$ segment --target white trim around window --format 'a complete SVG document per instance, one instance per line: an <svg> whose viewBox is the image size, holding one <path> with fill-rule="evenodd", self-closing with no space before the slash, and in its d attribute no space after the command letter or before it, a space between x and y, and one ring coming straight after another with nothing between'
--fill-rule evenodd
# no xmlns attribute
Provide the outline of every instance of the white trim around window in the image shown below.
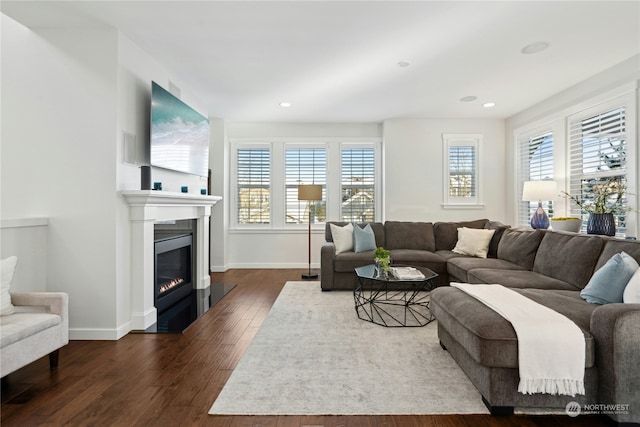
<svg viewBox="0 0 640 427"><path fill-rule="evenodd" d="M484 208L482 196L482 185L480 169L482 164L481 151L483 134L442 134L443 144L443 197L442 208L447 209L480 209Z"/></svg>
<svg viewBox="0 0 640 427"><path fill-rule="evenodd" d="M382 214L382 163L381 159L382 145L381 140L376 138L302 138L257 139L234 138L230 142L231 146L230 159L231 170L230 181L230 231L235 232L255 231L266 232L291 232L297 230L306 230L307 224L286 222L286 166L285 157L287 149L321 148L326 150L326 181L324 194L326 205L326 221L333 221L340 220L342 213L342 154L343 150L367 148L373 149L374 153L375 172L374 189L374 221L380 221ZM269 223L240 223L238 213L238 187L238 149L269 149L270 176L269 199ZM324 223L318 222L311 226L315 229L324 228Z"/></svg>

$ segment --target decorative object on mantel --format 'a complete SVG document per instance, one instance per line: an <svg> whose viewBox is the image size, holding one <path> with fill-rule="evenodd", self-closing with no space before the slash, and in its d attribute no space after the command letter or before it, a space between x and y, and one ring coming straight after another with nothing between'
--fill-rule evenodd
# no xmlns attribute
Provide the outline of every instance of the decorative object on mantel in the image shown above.
<svg viewBox="0 0 640 427"><path fill-rule="evenodd" d="M532 215L530 224L533 229L547 229L549 226L549 219L542 206L542 201L546 201L553 200L556 195L556 185L555 181L547 180L539 180L537 181L528 181L524 182L522 200L525 201L538 201L538 206L534 214Z"/></svg>
<svg viewBox="0 0 640 427"><path fill-rule="evenodd" d="M141 190L151 190L151 167L147 165L143 165L140 167L141 171Z"/></svg>
<svg viewBox="0 0 640 427"><path fill-rule="evenodd" d="M157 191L162 191L162 182L154 182L153 189Z"/></svg>
<svg viewBox="0 0 640 427"><path fill-rule="evenodd" d="M556 231L564 231L576 233L580 231L582 225L582 221L580 218L570 217L555 217L550 219L551 224L551 228Z"/></svg>
<svg viewBox="0 0 640 427"><path fill-rule="evenodd" d="M203 195L207 195L207 190L205 188L201 188L200 192L202 196Z"/></svg>
<svg viewBox="0 0 640 427"><path fill-rule="evenodd" d="M619 177L612 177L599 182L595 179L589 181L592 197L588 198L584 198L562 191L563 197L572 201L584 211L589 214L587 225L587 233L601 235L614 236L616 232L616 227L614 215L628 211L630 209L624 205L624 195L627 189L626 185Z"/></svg>
<svg viewBox="0 0 640 427"><path fill-rule="evenodd" d="M311 270L311 224L314 220L315 212L314 205L309 202L322 200L322 186L313 184L309 185L298 185L298 201L308 201L309 220L308 231L308 268L309 266L308 274L303 274L302 279L314 279L318 277L318 274L312 273Z"/></svg>
<svg viewBox="0 0 640 427"><path fill-rule="evenodd" d="M376 269L378 276L382 278L386 278L389 272L391 263L390 252L382 247L378 247L374 253L374 257Z"/></svg>
<svg viewBox="0 0 640 427"><path fill-rule="evenodd" d="M184 193L188 193L188 186L181 186L181 192Z"/></svg>

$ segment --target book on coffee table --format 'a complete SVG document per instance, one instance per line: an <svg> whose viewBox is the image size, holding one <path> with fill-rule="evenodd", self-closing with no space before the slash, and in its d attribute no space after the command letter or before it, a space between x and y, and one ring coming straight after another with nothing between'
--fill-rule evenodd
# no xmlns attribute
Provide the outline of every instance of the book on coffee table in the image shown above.
<svg viewBox="0 0 640 427"><path fill-rule="evenodd" d="M390 271L393 276L399 280L420 280L425 278L424 274L420 271L413 267L406 267L391 267Z"/></svg>

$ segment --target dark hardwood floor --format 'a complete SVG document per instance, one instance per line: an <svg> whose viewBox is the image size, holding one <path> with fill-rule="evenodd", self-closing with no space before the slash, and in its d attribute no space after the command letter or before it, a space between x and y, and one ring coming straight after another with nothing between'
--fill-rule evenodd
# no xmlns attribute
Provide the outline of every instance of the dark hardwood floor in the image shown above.
<svg viewBox="0 0 640 427"><path fill-rule="evenodd" d="M211 275L214 283L237 283L237 287L181 334L130 334L117 341L72 341L60 352L60 365L57 371L50 371L46 357L4 378L1 399L1 423L2 427L43 425L52 426L70 425L113 426L178 426L182 425L229 426L485 426L607 426L607 422L599 417L537 416L507 416L495 417L487 415L402 416L209 416L207 412L254 336L286 281L299 279L303 270L233 270ZM319 293L319 283L310 281L309 286L317 287Z"/></svg>

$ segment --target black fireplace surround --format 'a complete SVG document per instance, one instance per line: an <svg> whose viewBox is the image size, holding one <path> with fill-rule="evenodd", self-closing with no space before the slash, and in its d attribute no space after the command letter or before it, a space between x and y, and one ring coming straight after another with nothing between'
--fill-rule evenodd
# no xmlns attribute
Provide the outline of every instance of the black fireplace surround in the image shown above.
<svg viewBox="0 0 640 427"><path fill-rule="evenodd" d="M158 312L158 322L157 327L158 331L170 332L182 330L196 318L197 314L191 300L194 288L192 279L193 275L193 233L188 233L155 240L154 245L155 251L154 275L155 279L154 290L154 304Z"/></svg>

